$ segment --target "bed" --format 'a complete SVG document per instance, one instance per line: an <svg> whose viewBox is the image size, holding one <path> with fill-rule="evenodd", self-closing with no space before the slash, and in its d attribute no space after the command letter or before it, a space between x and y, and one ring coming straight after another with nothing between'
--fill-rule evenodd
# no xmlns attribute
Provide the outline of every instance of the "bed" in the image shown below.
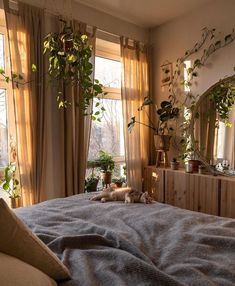
<svg viewBox="0 0 235 286"><path fill-rule="evenodd" d="M235 285L235 220L202 214L181 209L156 202L148 205L142 204L125 204L121 202L115 202L103 203L90 201L89 197L93 194L82 194L66 198L47 201L31 207L17 209L16 214L62 261L70 271L72 279L57 283L61 286L111 286L137 285L208 286L213 285L230 286Z"/></svg>

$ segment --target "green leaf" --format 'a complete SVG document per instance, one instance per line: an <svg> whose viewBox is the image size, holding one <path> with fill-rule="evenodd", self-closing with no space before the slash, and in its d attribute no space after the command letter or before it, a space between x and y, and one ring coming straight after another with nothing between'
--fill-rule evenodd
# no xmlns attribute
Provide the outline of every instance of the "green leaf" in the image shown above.
<svg viewBox="0 0 235 286"><path fill-rule="evenodd" d="M32 64L31 68L33 73L37 72L37 66L34 64Z"/></svg>

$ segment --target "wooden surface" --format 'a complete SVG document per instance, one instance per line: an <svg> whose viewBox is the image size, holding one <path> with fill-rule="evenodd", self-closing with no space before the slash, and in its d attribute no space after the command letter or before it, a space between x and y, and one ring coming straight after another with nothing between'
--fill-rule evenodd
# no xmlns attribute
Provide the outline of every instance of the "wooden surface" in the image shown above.
<svg viewBox="0 0 235 286"><path fill-rule="evenodd" d="M235 218L235 181L231 180L223 179L221 179L221 193L220 210L220 214L221 216Z"/></svg>
<svg viewBox="0 0 235 286"><path fill-rule="evenodd" d="M164 196L164 169L159 168L158 170L155 166L148 166L145 168L144 183L144 191L147 191L154 199L155 200L159 202L163 202L165 201Z"/></svg>
<svg viewBox="0 0 235 286"><path fill-rule="evenodd" d="M195 211L206 213L208 214L219 215L219 181L216 177L210 176L212 177L204 177L203 175L195 174L190 174L189 177L188 188L189 192L187 200L187 209L189 209Z"/></svg>
<svg viewBox="0 0 235 286"><path fill-rule="evenodd" d="M175 206L182 208L187 208L187 200L188 190L187 186L188 184L189 174L182 172L174 171L169 169L169 170L164 171L166 172L165 177L165 189L166 203Z"/></svg>
<svg viewBox="0 0 235 286"><path fill-rule="evenodd" d="M207 174L207 175L195 173L186 173L183 169L174 171L169 168L156 168L156 166L149 166L145 168L144 190L149 192L157 201L167 203L171 205L190 210L209 214L235 218L235 178L233 177L214 176Z"/></svg>

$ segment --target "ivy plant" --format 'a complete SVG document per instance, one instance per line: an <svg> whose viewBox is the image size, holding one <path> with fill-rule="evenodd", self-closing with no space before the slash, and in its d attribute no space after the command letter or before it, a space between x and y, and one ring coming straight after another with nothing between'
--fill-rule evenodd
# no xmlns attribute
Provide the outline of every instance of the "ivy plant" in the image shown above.
<svg viewBox="0 0 235 286"><path fill-rule="evenodd" d="M213 89L209 95L211 101L212 100L215 104L215 106L219 116L220 120L224 122L227 126L233 126L229 122L229 116L235 102L235 79L232 81L227 82L222 80L221 79L221 83L220 83Z"/></svg>
<svg viewBox="0 0 235 286"><path fill-rule="evenodd" d="M230 33L218 40L215 36L216 29L203 28L201 39L185 52L183 56L178 58L174 69L172 82L168 85L169 91L169 100L172 105L177 105L184 119L180 127L181 134L182 138L180 142L179 150L183 150L183 158L187 157L195 152L197 146L193 146L190 138L191 134L191 117L197 103L199 96L196 92L192 92L192 87L200 75L200 70L206 65L213 54L219 50L231 44L235 39L235 33L234 28L231 33ZM234 102L234 87L230 85L221 83L217 88L212 91L210 97L215 103L216 109L219 115L220 119L227 123L229 117L229 113ZM197 56L193 62L191 67L186 68L185 61L199 54L202 56ZM187 74L187 79L184 78L185 70ZM200 114L196 115L200 117Z"/></svg>
<svg viewBox="0 0 235 286"><path fill-rule="evenodd" d="M79 100L76 104L78 104L84 115L91 115L93 120L98 119L100 122L100 115L105 110L101 103L98 101L95 106L95 110L91 109L90 108L94 98L98 98L99 95L105 95L105 93L102 84L97 80L93 81L92 76L93 70L93 66L91 62L92 54L92 48L89 44L88 37L78 31L73 29L73 27L63 20L64 26L61 32L49 33L44 39L44 51L43 53L48 55L49 64L48 71L50 78L58 82L58 87L62 81L65 86L75 86L80 89ZM65 100L64 97L63 90L59 89L57 99L59 106L59 108L66 107L72 103Z"/></svg>
<svg viewBox="0 0 235 286"><path fill-rule="evenodd" d="M4 175L3 179L0 182L3 192L4 191L8 194L10 198L16 198L20 197L19 188L18 189L19 182L16 178L16 164L14 163L10 163L4 170Z"/></svg>

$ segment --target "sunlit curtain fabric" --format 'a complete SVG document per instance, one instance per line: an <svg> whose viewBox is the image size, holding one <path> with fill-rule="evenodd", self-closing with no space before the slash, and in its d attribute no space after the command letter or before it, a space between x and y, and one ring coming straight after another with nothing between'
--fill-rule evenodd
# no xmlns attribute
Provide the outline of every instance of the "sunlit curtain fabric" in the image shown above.
<svg viewBox="0 0 235 286"><path fill-rule="evenodd" d="M143 171L144 166L148 165L149 157L149 129L142 125L136 123L136 124L131 133L128 132L127 124L134 115L137 121L148 124L149 120L148 115L148 108L145 108L146 112L139 112L138 109L141 105L143 103L144 97L149 96L149 76L148 55L146 47L137 42L131 42L129 39L121 37L121 53L122 75L122 86L121 93L123 110L124 124L124 134L125 150L127 170L127 175L128 185L139 190L142 190Z"/></svg>
<svg viewBox="0 0 235 286"><path fill-rule="evenodd" d="M27 205L38 202L40 198L40 186L42 170L42 163L43 155L42 151L43 143L43 130L44 126L43 113L44 88L42 48L43 14L43 10L29 6L19 2L17 11L9 9L8 1L4 1L10 49L11 63L12 73L20 74L24 77L23 81L29 83L22 85L20 84L18 89L14 84L13 89L15 116L17 139L17 152L19 164L19 168L22 190L23 204ZM30 73L32 64L36 64L38 72L34 74Z"/></svg>
<svg viewBox="0 0 235 286"><path fill-rule="evenodd" d="M12 73L22 74L27 84L21 85L17 89L14 85L14 98L15 116L17 135L17 151L22 189L23 205L27 205L58 197L63 197L83 192L86 166L86 160L88 151L90 127L91 122L89 117L84 117L81 113L77 104L79 100L79 90L75 88L64 88L65 97L73 103L68 109L62 110L58 110L58 104L56 100L57 94L57 87L55 83L49 84L48 79L45 75L46 71L47 62L42 54L43 38L47 32L58 31L61 29L61 23L57 17L47 14L41 9L19 2L17 12L9 9L8 1L4 0L9 41ZM86 24L72 23L84 33L86 30ZM91 44L95 45L95 29L90 37ZM37 67L37 73L32 73L31 67L34 63Z"/></svg>

